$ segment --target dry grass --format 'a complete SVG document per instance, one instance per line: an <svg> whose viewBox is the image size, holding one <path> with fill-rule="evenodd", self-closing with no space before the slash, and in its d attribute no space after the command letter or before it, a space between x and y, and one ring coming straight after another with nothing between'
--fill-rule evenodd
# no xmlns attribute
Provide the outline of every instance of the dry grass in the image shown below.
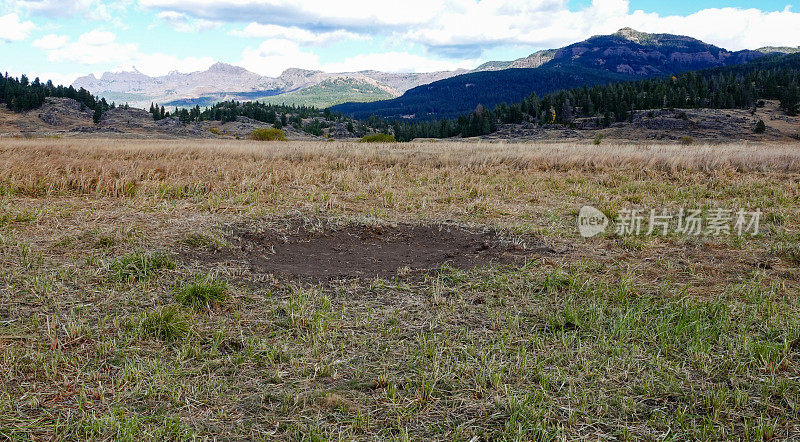
<svg viewBox="0 0 800 442"><path fill-rule="evenodd" d="M540 144L414 143L397 145L320 142L271 143L202 141L78 140L39 140L4 140L0 148L0 179L14 190L24 193L57 193L62 192L93 193L114 196L124 195L133 188L161 182L191 179L195 182L226 187L236 183L241 191L251 190L254 180L267 186L293 177L276 173L282 169L287 174L318 168L351 169L367 166L386 168L400 167L407 169L451 168L473 172L496 169L539 171L648 171L668 173L691 172L717 173L732 172L769 172L800 173L800 152L796 146L746 144L690 147L671 145L607 145L599 146L544 143Z"/></svg>
<svg viewBox="0 0 800 442"><path fill-rule="evenodd" d="M0 378L0 438L95 439L184 439L191 438L313 440L509 440L620 439L697 440L797 438L800 433L800 284L796 257L800 238L800 149L796 146L760 145L706 146L519 145L440 143L381 145L339 143L62 140L0 140ZM248 262L209 263L186 258L229 249L233 225L271 226L284 216L344 219L367 223L400 221L490 224L517 233L533 234L558 252L520 267L492 267L463 271L444 267L421 279L355 280L318 284L266 275ZM578 208L588 203L611 213L627 207L740 207L765 211L762 235L753 238L613 237L580 240L574 223ZM184 291L200 301L184 306Z"/></svg>

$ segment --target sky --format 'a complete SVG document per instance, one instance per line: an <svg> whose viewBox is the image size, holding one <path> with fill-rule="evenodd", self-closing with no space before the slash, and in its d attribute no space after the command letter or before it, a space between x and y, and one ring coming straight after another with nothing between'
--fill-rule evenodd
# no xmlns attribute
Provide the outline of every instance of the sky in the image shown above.
<svg viewBox="0 0 800 442"><path fill-rule="evenodd" d="M489 60L514 60L541 49L557 48L595 35L609 34L628 26L641 31L688 35L731 50L753 49L765 46L800 46L800 9L796 13L790 0L727 1L705 0L370 0L0 0L0 70L15 76L22 74L67 85L80 75L135 69L150 76L164 75L171 71L190 72L205 69L217 61L234 64L263 75L276 76L289 67L338 72L371 69L394 72L425 72L475 67Z"/></svg>

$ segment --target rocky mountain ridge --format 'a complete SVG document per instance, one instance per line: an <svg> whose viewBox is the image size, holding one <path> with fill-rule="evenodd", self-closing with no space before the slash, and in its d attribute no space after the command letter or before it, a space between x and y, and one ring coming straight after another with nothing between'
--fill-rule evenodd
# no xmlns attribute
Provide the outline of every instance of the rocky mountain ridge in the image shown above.
<svg viewBox="0 0 800 442"><path fill-rule="evenodd" d="M287 69L278 77L267 77L251 72L244 68L224 63L215 63L208 70L189 73L171 72L165 76L151 77L136 70L115 73L106 71L99 79L92 74L77 79L72 85L76 88L83 88L110 101L125 102L136 107L148 107L151 102L162 104L172 104L178 101L189 103L204 97L214 97L209 101L218 101L226 99L246 100L280 95L318 85L326 81L342 79L352 80L353 90L357 92L360 87L371 90L378 89L386 93L383 98L395 97L414 87L457 75L467 71L449 71L426 73L390 73L375 71L332 73L294 68Z"/></svg>
<svg viewBox="0 0 800 442"><path fill-rule="evenodd" d="M299 105L330 106L345 102L366 102L396 98L414 88L468 73L497 71L522 68L533 69L541 67L563 69L566 74L578 67L642 78L720 66L745 63L768 53L797 51L797 48L763 48L753 51L730 51L687 36L645 33L629 28L624 28L613 34L596 36L561 48L537 51L526 57L511 61L494 61L485 63L472 71L461 70L424 73L391 73L372 70L355 72L335 73L293 68L274 78L259 75L244 68L218 62L205 71L186 73L172 72L162 77L150 77L137 71L102 74L100 78L90 75L78 79L72 84L77 88L81 87L110 101L146 108L153 102L170 106L206 106L222 100L263 100ZM335 91L329 86L332 82L336 84ZM313 96L321 90L324 96Z"/></svg>

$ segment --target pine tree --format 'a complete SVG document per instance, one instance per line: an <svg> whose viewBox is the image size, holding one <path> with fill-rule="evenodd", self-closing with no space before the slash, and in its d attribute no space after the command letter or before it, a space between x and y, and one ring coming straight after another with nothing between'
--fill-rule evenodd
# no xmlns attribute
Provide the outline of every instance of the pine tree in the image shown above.
<svg viewBox="0 0 800 442"><path fill-rule="evenodd" d="M796 84L794 85L789 85L781 96L780 101L781 108L788 114L786 115L794 116L800 113L800 90Z"/></svg>

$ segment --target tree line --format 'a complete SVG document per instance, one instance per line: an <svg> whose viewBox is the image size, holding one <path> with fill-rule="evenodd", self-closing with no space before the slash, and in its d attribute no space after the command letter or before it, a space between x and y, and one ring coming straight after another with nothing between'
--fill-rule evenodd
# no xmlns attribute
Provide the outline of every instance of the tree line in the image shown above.
<svg viewBox="0 0 800 442"><path fill-rule="evenodd" d="M70 98L80 103L82 109L90 109L94 111L93 118L96 123L100 121L103 114L111 107L104 98L98 99L89 92L82 88L77 90L72 86L65 87L61 85L55 86L50 80L43 84L38 77L31 81L24 73L20 78L10 77L6 72L0 79L0 102L5 103L8 109L15 112L23 112L41 107L47 97Z"/></svg>
<svg viewBox="0 0 800 442"><path fill-rule="evenodd" d="M314 135L322 136L324 128L330 127L332 122L344 122L349 132L356 132L356 123L362 133L368 127L384 131L388 130L389 125L385 120L375 117L362 122L346 117L329 109L318 109L314 107L289 105L267 104L258 101L248 102L241 102L232 100L217 103L202 110L199 106L189 109L176 108L172 114L161 107L151 104L150 112L155 120L166 118L171 116L176 117L183 123L202 121L220 121L224 123L234 121L239 117L244 117L264 123L270 124L279 129L290 126ZM308 118L314 118L311 122L303 122Z"/></svg>

